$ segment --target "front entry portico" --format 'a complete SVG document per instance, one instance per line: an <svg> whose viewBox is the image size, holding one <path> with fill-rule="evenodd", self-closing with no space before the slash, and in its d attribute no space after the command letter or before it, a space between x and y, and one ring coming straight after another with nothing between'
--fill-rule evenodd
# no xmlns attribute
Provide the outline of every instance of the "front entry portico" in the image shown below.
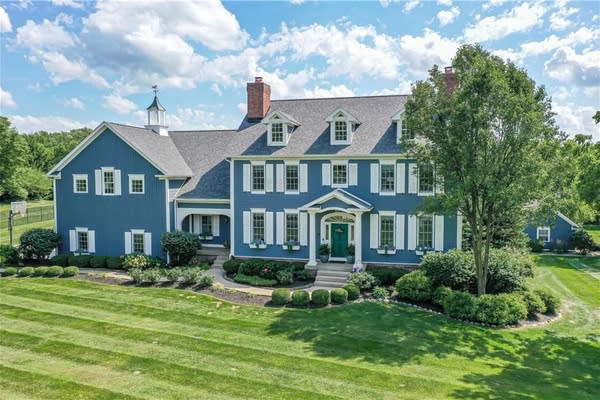
<svg viewBox="0 0 600 400"><path fill-rule="evenodd" d="M349 225L345 223L334 223L330 225L330 244L331 252L330 259L333 259L335 261L338 259L343 259L347 254L347 249L349 244L349 236L348 232Z"/></svg>

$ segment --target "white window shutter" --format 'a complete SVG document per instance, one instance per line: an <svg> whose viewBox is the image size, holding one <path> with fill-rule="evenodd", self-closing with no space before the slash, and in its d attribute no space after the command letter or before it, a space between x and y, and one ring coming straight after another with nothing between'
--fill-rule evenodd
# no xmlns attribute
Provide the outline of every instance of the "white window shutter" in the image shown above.
<svg viewBox="0 0 600 400"><path fill-rule="evenodd" d="M95 231L91 230L89 230L88 233L88 252L90 253L94 253L96 252L95 243Z"/></svg>
<svg viewBox="0 0 600 400"><path fill-rule="evenodd" d="M100 169L96 169L95 172L95 191L96 195L102 195L102 172Z"/></svg>
<svg viewBox="0 0 600 400"><path fill-rule="evenodd" d="M299 231L300 245L304 246L308 245L308 214L305 212L300 212L299 215Z"/></svg>
<svg viewBox="0 0 600 400"><path fill-rule="evenodd" d="M115 195L121 195L121 171L119 170L114 170L114 191Z"/></svg>
<svg viewBox="0 0 600 400"><path fill-rule="evenodd" d="M370 248L373 249L377 249L379 246L379 215L374 213L370 214Z"/></svg>
<svg viewBox="0 0 600 400"><path fill-rule="evenodd" d="M265 240L266 244L270 245L273 244L273 240L274 236L273 231L273 212L266 212L265 215Z"/></svg>
<svg viewBox="0 0 600 400"><path fill-rule="evenodd" d="M300 183L299 181L300 187L300 192L304 192L303 193L308 191L308 164L304 163L301 163L300 166Z"/></svg>
<svg viewBox="0 0 600 400"><path fill-rule="evenodd" d="M370 189L371 193L378 193L379 191L379 164L377 163L372 163L370 167Z"/></svg>
<svg viewBox="0 0 600 400"><path fill-rule="evenodd" d="M395 234L396 241L395 245L396 249L401 250L405 249L404 248L404 244L405 238L404 240L405 235L404 234L405 230L404 225L405 227L405 215L401 214L397 214L399 215L396 215L396 236Z"/></svg>
<svg viewBox="0 0 600 400"><path fill-rule="evenodd" d="M357 178L358 170L358 165L355 163L349 163L348 170L349 168L349 185L354 186L358 185L357 184L358 176Z"/></svg>
<svg viewBox="0 0 600 400"><path fill-rule="evenodd" d="M456 248L460 250L461 248L462 250L462 240L463 222L463 218L459 211L457 214L457 233L456 237L457 239Z"/></svg>
<svg viewBox="0 0 600 400"><path fill-rule="evenodd" d="M212 218L212 235L213 237L217 237L220 236L220 216L218 215L213 215Z"/></svg>
<svg viewBox="0 0 600 400"><path fill-rule="evenodd" d="M405 180L405 163L399 163L396 167L396 193L405 193L405 188L406 184Z"/></svg>
<svg viewBox="0 0 600 400"><path fill-rule="evenodd" d="M409 215L408 218L408 242L407 246L408 250L415 250L416 248L417 236L417 217L414 215Z"/></svg>
<svg viewBox="0 0 600 400"><path fill-rule="evenodd" d="M282 212L277 212L276 215L276 244L281 245L283 244L284 240L284 229L285 231L284 213Z"/></svg>
<svg viewBox="0 0 600 400"><path fill-rule="evenodd" d="M250 211L244 211L243 214L243 243L247 244L251 242L251 215Z"/></svg>
<svg viewBox="0 0 600 400"><path fill-rule="evenodd" d="M147 255L152 255L152 244L151 233L149 232L145 232L144 235L144 253Z"/></svg>
<svg viewBox="0 0 600 400"><path fill-rule="evenodd" d="M322 165L322 185L325 186L330 186L331 184L331 164L328 162L324 162Z"/></svg>
<svg viewBox="0 0 600 400"><path fill-rule="evenodd" d="M125 254L131 254L132 252L132 236L131 232L125 232Z"/></svg>
<svg viewBox="0 0 600 400"><path fill-rule="evenodd" d="M416 163L411 163L407 166L409 166L409 178L408 193L412 194L416 194L418 190L418 168Z"/></svg>
<svg viewBox="0 0 600 400"><path fill-rule="evenodd" d="M274 181L273 170L273 164L266 164L265 167L265 191L268 192L273 192L273 185Z"/></svg>
<svg viewBox="0 0 600 400"><path fill-rule="evenodd" d="M200 215L196 214L192 214L194 215L191 215L191 219L192 223L191 230L192 233L200 233Z"/></svg>
<svg viewBox="0 0 600 400"><path fill-rule="evenodd" d="M444 193L444 178L440 176L435 178L437 179L436 180L435 193Z"/></svg>
<svg viewBox="0 0 600 400"><path fill-rule="evenodd" d="M444 215L435 215L434 218L434 249L437 251L443 251L444 245Z"/></svg>
<svg viewBox="0 0 600 400"><path fill-rule="evenodd" d="M78 246L77 239L77 232L74 230L69 230L69 248L71 252L72 252L76 251Z"/></svg>
<svg viewBox="0 0 600 400"><path fill-rule="evenodd" d="M248 163L244 164L243 165L243 191L245 192L249 192L251 187L251 165Z"/></svg>
<svg viewBox="0 0 600 400"><path fill-rule="evenodd" d="M285 177L284 170L284 164L279 163L275 165L276 171L276 178L275 176L276 184L276 192L283 192L284 190Z"/></svg>

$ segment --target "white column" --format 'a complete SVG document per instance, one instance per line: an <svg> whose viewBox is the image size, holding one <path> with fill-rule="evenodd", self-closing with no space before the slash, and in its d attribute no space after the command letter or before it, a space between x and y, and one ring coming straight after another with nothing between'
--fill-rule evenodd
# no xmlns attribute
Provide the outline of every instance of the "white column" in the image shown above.
<svg viewBox="0 0 600 400"><path fill-rule="evenodd" d="M307 266L315 267L317 266L316 255L316 210L308 210L309 218L309 260Z"/></svg>
<svg viewBox="0 0 600 400"><path fill-rule="evenodd" d="M354 231L355 253L355 266L362 268L363 267L362 262L362 212L355 212L355 221L354 225L355 233Z"/></svg>

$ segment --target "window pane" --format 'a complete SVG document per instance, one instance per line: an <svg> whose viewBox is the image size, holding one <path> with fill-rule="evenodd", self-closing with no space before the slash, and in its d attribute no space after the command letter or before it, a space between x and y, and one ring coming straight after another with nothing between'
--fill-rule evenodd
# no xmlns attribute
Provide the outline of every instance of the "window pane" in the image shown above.
<svg viewBox="0 0 600 400"><path fill-rule="evenodd" d="M286 214L286 242L298 242L298 214Z"/></svg>
<svg viewBox="0 0 600 400"><path fill-rule="evenodd" d="M335 121L335 133L334 137L335 141L347 141L348 137L347 136L347 123L344 121Z"/></svg>
<svg viewBox="0 0 600 400"><path fill-rule="evenodd" d="M546 242L550 241L549 240L549 229L547 228L540 228L539 231L539 240Z"/></svg>
<svg viewBox="0 0 600 400"><path fill-rule="evenodd" d="M260 242L264 242L264 214L260 213L254 213L253 215L252 213L253 221L253 241Z"/></svg>
<svg viewBox="0 0 600 400"><path fill-rule="evenodd" d="M298 166L296 165L287 165L286 168L286 191L298 191L299 182L298 173Z"/></svg>
<svg viewBox="0 0 600 400"><path fill-rule="evenodd" d="M202 217L201 215L201 234L205 236L212 236L212 216L203 215Z"/></svg>
<svg viewBox="0 0 600 400"><path fill-rule="evenodd" d="M394 247L394 216L380 216L380 246Z"/></svg>
<svg viewBox="0 0 600 400"><path fill-rule="evenodd" d="M387 165L385 164L380 166L381 183L380 188L380 192L395 192L395 165Z"/></svg>
<svg viewBox="0 0 600 400"><path fill-rule="evenodd" d="M256 165L252 166L252 189L258 191L263 191L265 188L265 166L263 165Z"/></svg>
<svg viewBox="0 0 600 400"><path fill-rule="evenodd" d="M403 138L408 139L414 139L414 131L410 129L409 128L406 122L407 121L402 121L402 125L401 134Z"/></svg>
<svg viewBox="0 0 600 400"><path fill-rule="evenodd" d="M133 234L132 235L132 247L133 253L144 253L144 234L142 233L135 233Z"/></svg>
<svg viewBox="0 0 600 400"><path fill-rule="evenodd" d="M104 171L103 175L104 181L104 193L107 194L114 194L114 172L112 171Z"/></svg>
<svg viewBox="0 0 600 400"><path fill-rule="evenodd" d="M85 179L77 179L76 182L76 191L79 192L87 192L87 180Z"/></svg>
<svg viewBox="0 0 600 400"><path fill-rule="evenodd" d="M81 252L88 252L89 246L88 236L88 232L78 232L78 250Z"/></svg>
<svg viewBox="0 0 600 400"><path fill-rule="evenodd" d="M143 186L143 180L141 179L132 179L131 185L132 193L143 193L144 189Z"/></svg>
<svg viewBox="0 0 600 400"><path fill-rule="evenodd" d="M432 165L427 164L425 165L419 166L418 174L419 176L419 192L433 192L434 178L434 170Z"/></svg>
<svg viewBox="0 0 600 400"><path fill-rule="evenodd" d="M273 123L271 126L271 141L274 142L278 142L280 143L284 141L283 138L283 124L281 123Z"/></svg>
<svg viewBox="0 0 600 400"><path fill-rule="evenodd" d="M429 216L418 217L418 241L416 245L431 248L433 248L433 217Z"/></svg>
<svg viewBox="0 0 600 400"><path fill-rule="evenodd" d="M335 164L331 167L333 167L333 184L336 185L346 185L347 183L347 165L343 164Z"/></svg>

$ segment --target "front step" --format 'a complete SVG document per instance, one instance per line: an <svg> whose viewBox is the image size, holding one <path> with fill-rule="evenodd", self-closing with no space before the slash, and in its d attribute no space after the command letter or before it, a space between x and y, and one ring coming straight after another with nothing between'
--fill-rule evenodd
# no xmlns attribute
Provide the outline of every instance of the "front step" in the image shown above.
<svg viewBox="0 0 600 400"><path fill-rule="evenodd" d="M329 263L325 264L319 264L317 268L317 273L314 284L315 286L333 288L338 288L344 286L347 282L351 272L352 266L348 264L338 264Z"/></svg>

